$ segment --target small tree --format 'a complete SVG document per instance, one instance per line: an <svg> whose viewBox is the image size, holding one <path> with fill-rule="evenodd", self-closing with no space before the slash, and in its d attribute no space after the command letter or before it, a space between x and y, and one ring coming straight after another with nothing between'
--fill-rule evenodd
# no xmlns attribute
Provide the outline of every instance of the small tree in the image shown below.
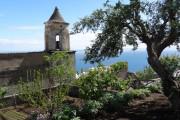
<svg viewBox="0 0 180 120"><path fill-rule="evenodd" d="M21 82L20 86L19 84L20 98L21 98L26 101L30 104L34 106L42 108L48 111L49 115L49 119L51 119L56 109L60 108L66 94L67 94L69 85L74 75L74 70L72 67L72 61L70 57L67 53L63 52L56 52L54 53L50 54L52 55L45 56L45 58L49 64L48 68L47 68L45 73L43 73L39 71L35 71L34 75L34 79L31 83L27 83ZM44 83L45 79L48 79L48 90L47 92L43 90L45 87L43 83Z"/></svg>
<svg viewBox="0 0 180 120"><path fill-rule="evenodd" d="M87 48L85 52L86 56L85 61L96 62L103 60L108 57L114 57L118 55L123 52L123 47L127 45L133 45L134 49L137 49L139 43L141 42L147 45L148 62L157 74L161 77L162 81L163 90L165 95L168 96L174 106L180 109L180 95L179 88L180 90L179 84L173 77L171 73L166 69L159 59L163 50L169 46L174 44L179 48L178 44L180 41L180 0L160 0L149 2L150 1L130 0L130 4L124 4L118 0L116 4L112 5L107 1L104 6L104 8L94 11L91 15L86 17L82 19L74 25L73 32L76 33L82 32L84 30L101 31L98 35L92 46Z"/></svg>

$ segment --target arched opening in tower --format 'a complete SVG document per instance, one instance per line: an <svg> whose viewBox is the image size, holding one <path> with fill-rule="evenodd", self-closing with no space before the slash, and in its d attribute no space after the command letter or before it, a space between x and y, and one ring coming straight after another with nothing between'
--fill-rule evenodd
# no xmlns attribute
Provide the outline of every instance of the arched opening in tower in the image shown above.
<svg viewBox="0 0 180 120"><path fill-rule="evenodd" d="M60 37L57 33L56 38L56 50L60 50Z"/></svg>

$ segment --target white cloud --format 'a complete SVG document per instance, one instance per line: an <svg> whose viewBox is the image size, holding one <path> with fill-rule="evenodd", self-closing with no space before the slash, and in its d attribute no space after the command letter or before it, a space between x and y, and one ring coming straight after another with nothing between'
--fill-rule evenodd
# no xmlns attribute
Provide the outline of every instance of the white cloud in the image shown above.
<svg viewBox="0 0 180 120"><path fill-rule="evenodd" d="M43 28L43 26L29 25L25 25L21 26L16 26L12 27L12 29L17 30L31 30L29 31L34 30L42 30Z"/></svg>
<svg viewBox="0 0 180 120"><path fill-rule="evenodd" d="M95 39L97 35L97 33L87 32L89 33L81 33L73 35L70 36L70 45L72 46L70 46L72 50L81 50L86 48L86 47L91 45L92 44L92 40L96 40ZM141 43L140 42L138 49L139 51L144 50L146 49L146 45ZM129 51L133 49L133 47L128 45L127 45L124 50L127 51Z"/></svg>
<svg viewBox="0 0 180 120"><path fill-rule="evenodd" d="M0 39L0 45L7 45L12 44L17 45L15 44L20 45L26 45L24 44L33 45L37 45L41 44L41 41L39 40L32 39L34 40L28 39L12 39L14 40L8 39Z"/></svg>
<svg viewBox="0 0 180 120"><path fill-rule="evenodd" d="M91 45L92 43L92 39L93 41L96 37L96 34L94 33L88 32L90 33L83 33L85 34L81 33L75 34L70 36L70 46L72 50L81 50L86 48L86 47Z"/></svg>
<svg viewBox="0 0 180 120"><path fill-rule="evenodd" d="M91 42L93 39L94 41L97 35L97 33L87 32L89 33L83 33L75 34L70 36L70 46L72 50L82 50L86 48L86 47L91 45L93 43ZM137 43L139 43L137 51L146 51L146 45L142 43L140 41ZM134 48L131 46L127 45L124 49L124 51L130 51ZM167 50L170 51L168 50L175 51L176 49L176 47L174 46L170 46L172 47L168 47L164 50L167 51Z"/></svg>
<svg viewBox="0 0 180 120"><path fill-rule="evenodd" d="M44 43L43 39L0 39L0 53L6 52L4 53L11 52L24 52L39 51L43 51L44 49Z"/></svg>

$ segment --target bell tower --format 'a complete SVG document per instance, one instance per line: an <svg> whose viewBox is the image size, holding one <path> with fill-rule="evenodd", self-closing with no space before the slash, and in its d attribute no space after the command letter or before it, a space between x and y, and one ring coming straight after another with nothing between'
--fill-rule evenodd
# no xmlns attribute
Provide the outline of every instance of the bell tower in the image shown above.
<svg viewBox="0 0 180 120"><path fill-rule="evenodd" d="M68 51L70 50L69 33L68 29L67 28L69 24L70 23L65 22L59 11L59 10L56 6L55 9L53 13L47 22L45 22L45 50L48 51L55 51L60 50L58 51L63 51L67 50Z"/></svg>

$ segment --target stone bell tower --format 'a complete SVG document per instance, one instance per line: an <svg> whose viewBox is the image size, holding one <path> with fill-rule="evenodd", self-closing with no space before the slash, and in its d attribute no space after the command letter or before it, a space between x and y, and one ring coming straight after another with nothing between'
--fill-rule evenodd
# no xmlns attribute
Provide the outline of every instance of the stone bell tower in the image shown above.
<svg viewBox="0 0 180 120"><path fill-rule="evenodd" d="M69 24L70 23L65 22L59 11L57 7L56 7L53 13L47 22L45 22L45 50L48 51L55 51L60 50L58 51L63 51L67 50L68 51L70 50L69 33L68 29L67 28Z"/></svg>

